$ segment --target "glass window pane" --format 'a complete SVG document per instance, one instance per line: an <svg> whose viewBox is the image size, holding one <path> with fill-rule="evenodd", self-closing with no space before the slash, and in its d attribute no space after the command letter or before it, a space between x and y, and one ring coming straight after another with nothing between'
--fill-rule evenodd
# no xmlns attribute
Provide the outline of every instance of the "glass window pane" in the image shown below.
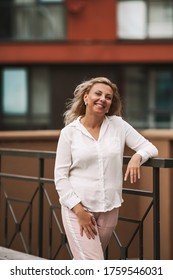
<svg viewBox="0 0 173 280"><path fill-rule="evenodd" d="M138 67L127 67L124 71L124 87L123 92L125 96L125 114L128 121L136 127L143 127L141 128L147 127L148 123L147 124L148 116L147 108L148 106L148 95L146 78L146 74L144 70L142 68Z"/></svg>
<svg viewBox="0 0 173 280"><path fill-rule="evenodd" d="M14 3L17 4L28 4L35 3L36 0L14 0Z"/></svg>
<svg viewBox="0 0 173 280"><path fill-rule="evenodd" d="M172 91L173 87L172 82L172 73L169 71L163 71L157 73L156 82L156 105L157 109L161 109L166 111L167 113L173 106L172 102L173 100Z"/></svg>
<svg viewBox="0 0 173 280"><path fill-rule="evenodd" d="M156 109L155 120L158 128L162 128L169 127L170 125L171 117L173 106L173 99L172 92L173 86L172 77L172 73L169 71L158 71L156 77L156 98L155 103Z"/></svg>
<svg viewBox="0 0 173 280"><path fill-rule="evenodd" d="M170 0L158 1L160 0L149 0L149 18L148 29L149 37L154 38L169 38L173 36L173 18L172 1Z"/></svg>
<svg viewBox="0 0 173 280"><path fill-rule="evenodd" d="M0 1L0 38L6 38L6 37L10 38L12 35L12 11L9 6L10 2L11 1L7 0L5 4L5 2L1 3Z"/></svg>
<svg viewBox="0 0 173 280"><path fill-rule="evenodd" d="M141 0L137 1L120 1L118 4L118 34L119 38L130 39L144 39L146 36L146 5L145 1Z"/></svg>
<svg viewBox="0 0 173 280"><path fill-rule="evenodd" d="M154 69L150 69L148 74L149 80L149 99L150 97L149 104L149 111L150 127L155 128L167 128L171 127L171 122L173 115L173 96L172 94L173 86L172 71L168 69L163 70L159 69L158 70Z"/></svg>
<svg viewBox="0 0 173 280"><path fill-rule="evenodd" d="M51 4L47 5L46 5L19 6L14 9L14 37L17 39L38 40L47 39L65 39L65 15L64 6L62 5Z"/></svg>
<svg viewBox="0 0 173 280"><path fill-rule="evenodd" d="M50 112L50 82L49 69L43 67L41 68L36 68L32 69L31 89L32 94L31 105L31 111L33 116L35 115L40 116L38 115L43 114L48 115Z"/></svg>
<svg viewBox="0 0 173 280"><path fill-rule="evenodd" d="M66 39L66 9L65 4L63 0L53 0L49 1L33 0L5 0L2 4L0 0L0 38L18 40L62 40Z"/></svg>
<svg viewBox="0 0 173 280"><path fill-rule="evenodd" d="M3 72L3 102L2 107L3 113L8 114L26 114L27 112L28 105L27 92L27 74L25 69L5 69Z"/></svg>
<svg viewBox="0 0 173 280"><path fill-rule="evenodd" d="M155 118L156 124L156 128L168 128L170 127L171 115L169 114L159 113L161 114L156 114Z"/></svg>

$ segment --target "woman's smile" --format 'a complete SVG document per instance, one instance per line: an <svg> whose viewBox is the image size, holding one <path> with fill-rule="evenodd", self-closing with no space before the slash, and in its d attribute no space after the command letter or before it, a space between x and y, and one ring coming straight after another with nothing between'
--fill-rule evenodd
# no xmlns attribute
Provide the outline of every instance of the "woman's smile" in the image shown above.
<svg viewBox="0 0 173 280"><path fill-rule="evenodd" d="M100 108L103 108L104 110L105 107L102 103L96 102L95 101L95 105Z"/></svg>

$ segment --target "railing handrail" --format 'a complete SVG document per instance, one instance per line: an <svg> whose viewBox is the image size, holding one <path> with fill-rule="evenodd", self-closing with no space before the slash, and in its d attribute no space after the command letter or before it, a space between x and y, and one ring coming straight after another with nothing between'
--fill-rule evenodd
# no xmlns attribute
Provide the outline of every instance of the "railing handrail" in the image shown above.
<svg viewBox="0 0 173 280"><path fill-rule="evenodd" d="M2 155L17 156L26 157L45 158L49 159L48 158L52 159L55 158L56 154L56 151L47 151L37 150L19 149L14 149L4 148L0 148L0 154ZM148 161L143 164L143 166L145 166L157 168L173 168L173 158L150 158ZM124 156L123 159L123 164L128 164L129 160L130 160L131 156Z"/></svg>
<svg viewBox="0 0 173 280"><path fill-rule="evenodd" d="M56 152L52 151L33 150L25 149L14 149L4 148L0 148L0 153L1 155L14 156L27 157L44 158L48 158L46 159L51 158L49 159L54 158L55 158Z"/></svg>

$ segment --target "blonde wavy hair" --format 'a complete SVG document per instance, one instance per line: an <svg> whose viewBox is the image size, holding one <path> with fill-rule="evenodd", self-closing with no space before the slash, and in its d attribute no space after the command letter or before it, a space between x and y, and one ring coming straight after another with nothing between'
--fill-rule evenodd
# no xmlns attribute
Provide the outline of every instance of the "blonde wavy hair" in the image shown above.
<svg viewBox="0 0 173 280"><path fill-rule="evenodd" d="M104 77L97 77L83 82L77 86L74 92L74 97L67 102L67 110L64 114L64 124L67 125L76 119L80 116L85 116L86 106L84 102L84 95L89 93L90 90L94 84L98 83L102 83L107 85L110 86L113 92L113 97L111 105L109 111L106 115L110 115L108 116L114 115L121 116L121 113L122 107L120 98L116 84L112 83L108 78Z"/></svg>

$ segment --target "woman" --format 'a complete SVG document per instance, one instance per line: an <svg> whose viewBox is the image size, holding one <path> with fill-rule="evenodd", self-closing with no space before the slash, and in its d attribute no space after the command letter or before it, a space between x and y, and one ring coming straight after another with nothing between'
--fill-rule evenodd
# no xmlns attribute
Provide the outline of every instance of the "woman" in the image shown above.
<svg viewBox="0 0 173 280"><path fill-rule="evenodd" d="M125 144L135 151L128 164L124 178L125 182L130 175L130 182L133 183L140 179L140 166L151 157L157 156L158 152L155 146L147 140L126 122L121 117L121 103L116 85L104 77L98 77L84 82L78 85L74 93L74 97L68 105L68 109L65 113L65 126L61 132L58 144L55 165L55 184L59 195L62 208L62 217L65 230L67 237L74 259L78 260L95 259L95 260L104 259L104 253L118 220L118 211L123 201L122 196L122 181L123 154Z"/></svg>

